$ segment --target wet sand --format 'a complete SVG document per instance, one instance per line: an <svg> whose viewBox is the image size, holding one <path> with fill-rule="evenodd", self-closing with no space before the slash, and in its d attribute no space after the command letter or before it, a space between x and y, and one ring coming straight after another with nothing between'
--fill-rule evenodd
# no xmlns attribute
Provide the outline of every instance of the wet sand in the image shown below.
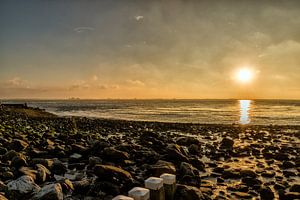
<svg viewBox="0 0 300 200"><path fill-rule="evenodd" d="M38 110L30 109L14 109L1 107L0 122L0 199L109 199L119 194L126 194L133 186L144 186L144 180L151 176L158 176L165 172L177 174L177 188L174 199L300 199L300 126L286 126L222 125L146 122L84 118L76 117L60 117Z"/></svg>

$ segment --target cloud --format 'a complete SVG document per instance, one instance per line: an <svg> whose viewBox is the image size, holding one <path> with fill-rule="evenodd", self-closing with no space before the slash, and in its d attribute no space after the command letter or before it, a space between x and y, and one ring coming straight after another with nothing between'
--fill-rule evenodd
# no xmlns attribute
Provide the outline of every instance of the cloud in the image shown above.
<svg viewBox="0 0 300 200"><path fill-rule="evenodd" d="M138 16L135 16L136 21L139 21L144 19L144 16L140 15L136 15Z"/></svg>
<svg viewBox="0 0 300 200"><path fill-rule="evenodd" d="M140 86L145 86L145 83L139 80L132 80L130 79L125 82L128 83L130 85L137 86L142 87Z"/></svg>
<svg viewBox="0 0 300 200"><path fill-rule="evenodd" d="M23 79L19 77L14 77L10 79L5 81L2 83L2 87L7 88L22 88L27 89L25 88L29 89L30 87L30 85L28 81Z"/></svg>
<svg viewBox="0 0 300 200"><path fill-rule="evenodd" d="M74 31L78 33L89 32L89 31L93 31L96 30L92 27L77 27L73 29L75 30Z"/></svg>

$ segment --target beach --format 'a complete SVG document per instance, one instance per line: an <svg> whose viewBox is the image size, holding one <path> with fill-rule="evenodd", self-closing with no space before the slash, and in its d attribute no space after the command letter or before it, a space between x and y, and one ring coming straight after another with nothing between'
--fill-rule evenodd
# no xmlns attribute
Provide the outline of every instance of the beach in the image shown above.
<svg viewBox="0 0 300 200"><path fill-rule="evenodd" d="M134 187L143 187L146 179L152 176L158 177L164 173L176 174L177 186L175 194L175 200L222 199L300 199L300 126L294 125L258 125L177 123L100 119L81 117L60 117L40 109L26 108L12 108L1 105L0 127L0 199L106 199L110 199L120 194L127 195L128 191Z"/></svg>

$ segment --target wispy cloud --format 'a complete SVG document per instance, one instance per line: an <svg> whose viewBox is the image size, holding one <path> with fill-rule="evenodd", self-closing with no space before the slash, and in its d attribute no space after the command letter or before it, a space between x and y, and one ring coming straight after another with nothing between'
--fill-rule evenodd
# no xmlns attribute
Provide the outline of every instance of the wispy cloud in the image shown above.
<svg viewBox="0 0 300 200"><path fill-rule="evenodd" d="M94 31L95 29L92 27L77 27L73 29L75 30L74 31L78 33L81 33L90 31Z"/></svg>

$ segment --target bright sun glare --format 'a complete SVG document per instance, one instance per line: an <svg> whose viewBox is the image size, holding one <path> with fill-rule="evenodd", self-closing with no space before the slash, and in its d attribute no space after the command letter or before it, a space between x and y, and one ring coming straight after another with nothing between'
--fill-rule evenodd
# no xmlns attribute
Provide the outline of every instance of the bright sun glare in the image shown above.
<svg viewBox="0 0 300 200"><path fill-rule="evenodd" d="M251 81L252 80L254 75L253 71L250 71L252 70L245 68L241 68L243 69L238 70L236 74L236 78L239 82L243 83L247 83Z"/></svg>

